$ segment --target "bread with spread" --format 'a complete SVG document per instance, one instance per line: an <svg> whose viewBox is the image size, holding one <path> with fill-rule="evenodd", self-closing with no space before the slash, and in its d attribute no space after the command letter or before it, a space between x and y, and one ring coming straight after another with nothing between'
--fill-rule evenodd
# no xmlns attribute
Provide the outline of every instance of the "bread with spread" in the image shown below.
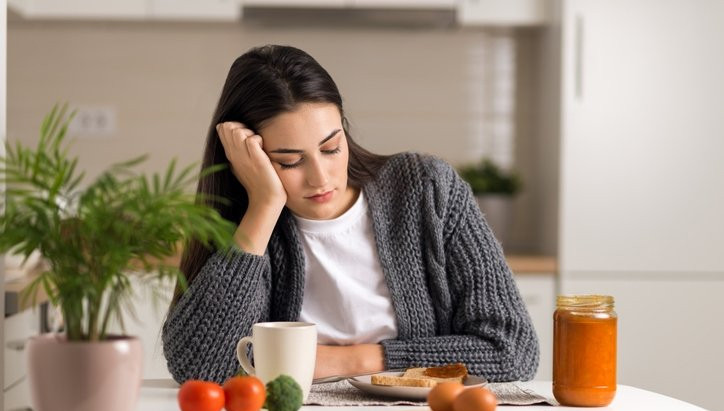
<svg viewBox="0 0 724 411"><path fill-rule="evenodd" d="M409 368L401 376L395 376L387 374L376 374L371 376L371 383L375 385L418 387L434 387L437 383L450 381L463 383L468 373L464 364L460 363L455 363L437 367L431 367Z"/></svg>

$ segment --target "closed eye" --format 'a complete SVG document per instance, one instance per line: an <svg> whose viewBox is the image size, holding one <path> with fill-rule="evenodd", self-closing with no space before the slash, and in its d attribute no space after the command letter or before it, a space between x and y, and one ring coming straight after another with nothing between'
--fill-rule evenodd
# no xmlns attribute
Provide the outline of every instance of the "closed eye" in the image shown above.
<svg viewBox="0 0 724 411"><path fill-rule="evenodd" d="M329 150L321 150L322 153L330 155L332 154L336 154L340 152L341 150L339 146L336 147L336 148Z"/></svg>
<svg viewBox="0 0 724 411"><path fill-rule="evenodd" d="M282 169L289 169L299 167L303 162L303 158L301 158L301 159L293 163L286 163L278 162L278 163Z"/></svg>
<svg viewBox="0 0 724 411"><path fill-rule="evenodd" d="M293 163L288 163L278 162L278 163L282 169L290 169L298 167L302 165L304 161L304 157L301 157L299 160ZM327 150L320 150L323 154L328 155L333 155L337 154L341 152L341 149L338 145L336 148Z"/></svg>

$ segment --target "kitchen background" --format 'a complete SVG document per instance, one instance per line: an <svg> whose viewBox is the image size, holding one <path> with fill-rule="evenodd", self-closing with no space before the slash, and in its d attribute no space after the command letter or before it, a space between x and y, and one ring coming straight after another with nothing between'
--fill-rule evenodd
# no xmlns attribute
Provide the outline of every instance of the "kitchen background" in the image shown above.
<svg viewBox="0 0 724 411"><path fill-rule="evenodd" d="M74 148L90 178L109 164L147 151L153 159L144 166L148 171L161 171L173 156L187 163L200 160L206 131L228 69L235 58L251 47L271 43L291 44L310 52L332 75L340 87L352 125L352 135L373 152L388 153L410 150L434 153L455 164L478 161L484 154L496 159L503 167L519 166L527 186L516 203L511 249L555 252L555 232L544 233L543 223L555 219L554 209L544 209L537 167L546 166L555 170L556 163L539 164L536 130L531 127L532 105L535 97L533 59L534 30L490 29L363 27L370 24L360 20L330 29L297 23L290 28L275 21L252 24L236 23L38 22L15 19L11 13L8 31L8 138L30 143L36 140L38 120L60 99L91 110L99 108L108 111L113 130L102 133L76 134L78 141Z"/></svg>
<svg viewBox="0 0 724 411"><path fill-rule="evenodd" d="M309 52L330 72L342 92L355 139L373 152L388 153L409 150L433 153L458 166L486 156L521 172L525 187L512 204L512 225L505 251L509 256L552 257L555 264L513 270L541 338L542 356L538 379L551 379L552 316L556 292L608 293L616 296L619 315L619 382L667 394L712 409L724 409L715 393L723 383L724 310L716 303L724 293L724 217L724 124L721 119L724 102L724 28L724 1L624 0L432 1L369 2L378 13L340 1L323 2L326 8L298 9L315 1L254 1L247 4L296 3L295 8L247 8L242 19L227 14L221 1L204 3L201 9L220 8L216 17L178 19L170 13L148 16L174 2L158 0L120 2L74 1L60 11L47 0L26 3L10 1L7 22L7 139L31 144L37 141L39 121L55 102L66 100L87 114L86 132L79 129L73 149L91 178L109 164L146 152L152 155L144 170L159 171L175 156L185 163L199 161L208 123L230 63L251 46L272 43L292 44ZM141 322L129 330L144 337L147 378L167 376L157 342L163 310L140 304ZM4 366L5 405L22 404L22 360L6 343ZM21 339L13 326L31 334L38 313L29 309L5 318L5 342Z"/></svg>

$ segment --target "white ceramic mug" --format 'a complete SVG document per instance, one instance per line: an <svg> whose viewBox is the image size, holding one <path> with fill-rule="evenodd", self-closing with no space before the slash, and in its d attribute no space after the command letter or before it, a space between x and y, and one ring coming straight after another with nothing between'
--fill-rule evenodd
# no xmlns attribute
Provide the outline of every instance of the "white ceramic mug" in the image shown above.
<svg viewBox="0 0 724 411"><path fill-rule="evenodd" d="M312 384L316 360L317 334L315 324L302 322L267 322L254 324L252 328L252 337L245 336L238 342L236 352L241 366L248 374L257 376L265 384L283 374L290 376L299 384L302 390L304 400L306 400ZM247 355L247 348L248 344L252 344L255 367L251 365Z"/></svg>

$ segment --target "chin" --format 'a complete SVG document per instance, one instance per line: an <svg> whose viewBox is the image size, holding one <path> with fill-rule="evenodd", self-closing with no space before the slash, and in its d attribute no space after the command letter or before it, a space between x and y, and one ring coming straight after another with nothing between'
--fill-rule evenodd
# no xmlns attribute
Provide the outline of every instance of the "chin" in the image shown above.
<svg viewBox="0 0 724 411"><path fill-rule="evenodd" d="M332 219L336 217L336 209L330 205L325 205L327 206L316 208L308 209L301 213L296 213L304 218L316 220L325 220Z"/></svg>

